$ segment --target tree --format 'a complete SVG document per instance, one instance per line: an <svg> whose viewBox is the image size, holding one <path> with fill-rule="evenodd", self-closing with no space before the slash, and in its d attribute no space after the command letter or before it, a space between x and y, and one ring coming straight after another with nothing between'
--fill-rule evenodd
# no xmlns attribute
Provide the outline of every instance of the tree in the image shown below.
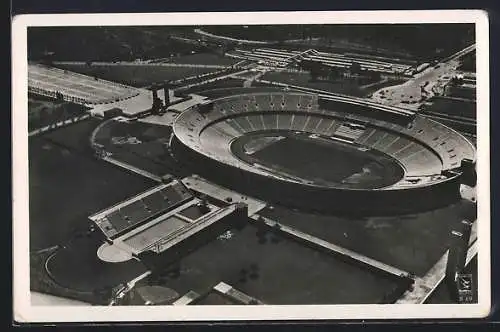
<svg viewBox="0 0 500 332"><path fill-rule="evenodd" d="M339 78L341 74L340 70L336 67L331 67L328 72L328 79L334 81L332 80L337 80Z"/></svg>
<svg viewBox="0 0 500 332"><path fill-rule="evenodd" d="M311 61L308 65L312 80L315 81L319 78L321 78L327 76L326 72L324 68L324 65L319 62L315 61Z"/></svg>
<svg viewBox="0 0 500 332"><path fill-rule="evenodd" d="M351 74L360 74L361 72L361 65L357 62L352 62L351 67L350 65L350 70Z"/></svg>

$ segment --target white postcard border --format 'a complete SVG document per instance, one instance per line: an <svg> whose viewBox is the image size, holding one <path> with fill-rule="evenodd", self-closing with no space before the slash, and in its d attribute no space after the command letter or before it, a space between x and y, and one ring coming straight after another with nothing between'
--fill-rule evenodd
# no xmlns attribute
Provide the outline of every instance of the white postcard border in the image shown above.
<svg viewBox="0 0 500 332"><path fill-rule="evenodd" d="M489 29L487 12L479 10L427 10L419 11L272 12L240 12L121 14L49 14L21 15L13 18L12 33L12 86L13 108L12 114L13 190L13 269L14 319L19 322L76 322L187 321L241 320L394 319L439 318L476 318L488 316L491 306L490 249L489 110ZM361 305L249 306L150 306L124 307L51 307L32 306L30 302L29 279L29 235L27 93L27 27L32 26L158 25L287 24L364 24L399 23L476 23L477 93L477 161L478 177L477 181L478 211L478 304Z"/></svg>

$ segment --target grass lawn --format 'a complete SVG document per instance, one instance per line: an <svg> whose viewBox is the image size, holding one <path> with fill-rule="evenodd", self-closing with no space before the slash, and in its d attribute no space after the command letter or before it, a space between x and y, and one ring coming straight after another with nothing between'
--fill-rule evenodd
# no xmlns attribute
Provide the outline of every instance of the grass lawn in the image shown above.
<svg viewBox="0 0 500 332"><path fill-rule="evenodd" d="M29 95L28 100L28 126L29 130L37 129L60 121L64 121L79 116L84 115L87 108L77 104L48 98L35 95Z"/></svg>
<svg viewBox="0 0 500 332"><path fill-rule="evenodd" d="M331 255L318 251L273 231L267 227L249 225L240 231L234 230L231 237L227 239L220 238L195 251L181 260L179 273L173 276L166 273L159 278L159 284L173 289L180 294L193 290L201 294L206 292L220 281L224 281L245 293L269 304L317 304L378 303L398 285L397 281L356 265L347 263Z"/></svg>
<svg viewBox="0 0 500 332"><path fill-rule="evenodd" d="M38 292L86 302L97 305L105 305L109 302L110 297L103 293L88 291L80 291L67 288L56 283L47 273L45 269L45 263L47 259L56 253L59 250L55 248L54 249L40 253L30 253L30 290Z"/></svg>
<svg viewBox="0 0 500 332"><path fill-rule="evenodd" d="M241 60L215 54L207 53L197 53L195 54L185 55L183 56L172 58L168 61L162 61L165 62L183 64L191 64L212 65L220 65L225 66L235 64Z"/></svg>
<svg viewBox="0 0 500 332"><path fill-rule="evenodd" d="M358 217L323 215L296 211L283 207L267 208L261 211L262 215L271 219L298 229L302 231L396 267L423 277L448 248L451 242L451 231L464 219L475 220L476 206L468 201L463 200L452 205L438 209L410 215L371 217L362 218Z"/></svg>
<svg viewBox="0 0 500 332"><path fill-rule="evenodd" d="M29 166L30 250L36 250L59 244L76 232L86 229L89 224L87 217L93 213L105 208L154 185L153 181L125 171L93 157L89 145L89 134L96 125L94 121L84 121L43 135L30 138L29 145Z"/></svg>
<svg viewBox="0 0 500 332"><path fill-rule="evenodd" d="M327 91L329 92L350 95L358 97L365 97L384 86L389 86L399 84L403 82L402 80L398 80L380 81L380 84L373 84L366 88L364 88L355 82L351 81L323 82L325 81L312 82L311 77L309 73L299 73L277 72L268 72L261 77L262 80L266 80L304 87Z"/></svg>
<svg viewBox="0 0 500 332"><path fill-rule="evenodd" d="M188 172L180 167L172 157L168 151L167 144L171 134L171 127L139 122L127 123L112 121L100 128L96 135L96 142L103 145L106 151L111 152L114 158L159 176L167 174L174 174L178 176L187 176ZM138 141L128 143L119 141L128 138Z"/></svg>

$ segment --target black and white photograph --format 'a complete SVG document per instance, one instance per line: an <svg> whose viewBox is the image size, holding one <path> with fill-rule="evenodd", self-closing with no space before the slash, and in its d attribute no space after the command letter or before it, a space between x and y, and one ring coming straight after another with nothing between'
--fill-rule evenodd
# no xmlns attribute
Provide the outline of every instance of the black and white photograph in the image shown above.
<svg viewBox="0 0 500 332"><path fill-rule="evenodd" d="M490 311L490 272L488 45L487 16L482 11L227 13L28 15L15 18L13 25L13 141L14 313L19 321L59 321L341 319L485 317Z"/></svg>

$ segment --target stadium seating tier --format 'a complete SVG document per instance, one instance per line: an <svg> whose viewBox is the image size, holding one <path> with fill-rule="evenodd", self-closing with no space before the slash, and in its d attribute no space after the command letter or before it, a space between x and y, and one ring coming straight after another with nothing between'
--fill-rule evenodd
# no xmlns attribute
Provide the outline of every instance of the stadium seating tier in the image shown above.
<svg viewBox="0 0 500 332"><path fill-rule="evenodd" d="M178 140L197 152L219 161L255 173L275 177L280 177L264 169L254 167L241 160L231 152L230 145L235 138L254 132L277 130L306 132L327 137L338 137L365 148L379 151L397 160L404 169L406 177L420 177L424 178L435 177L437 181L443 181L439 175L444 171L458 168L463 158L475 160L475 149L470 142L453 130L436 122L417 115L410 117L408 112L398 117L408 116L408 125L390 122L391 113L396 111L392 109L387 112L387 121L370 117L369 109L371 105L355 99L349 101L345 96L331 102L335 107L325 110L319 108L317 95L291 92L274 93L258 93L225 97L213 100L211 110L201 118L196 107L185 111L179 116L174 125L174 132ZM383 106L376 104L377 114L383 111ZM355 109L355 116L349 113L350 109ZM427 186L431 181L423 181ZM366 110L360 111L363 106Z"/></svg>

